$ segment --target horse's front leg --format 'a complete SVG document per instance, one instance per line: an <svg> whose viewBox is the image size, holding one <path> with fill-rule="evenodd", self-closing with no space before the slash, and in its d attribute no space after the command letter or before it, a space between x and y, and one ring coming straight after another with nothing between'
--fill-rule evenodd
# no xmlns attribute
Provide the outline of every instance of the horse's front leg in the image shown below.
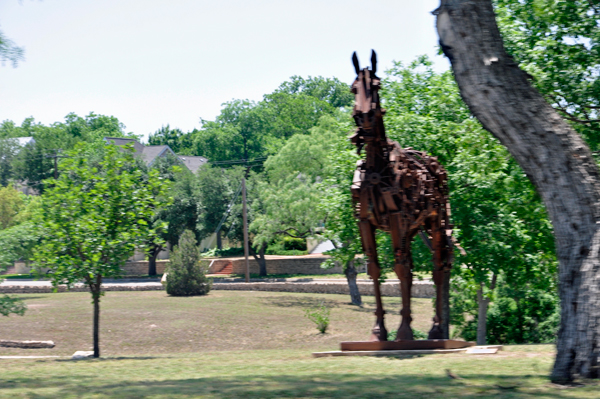
<svg viewBox="0 0 600 399"><path fill-rule="evenodd" d="M387 331L384 324L384 316L385 312L383 309L379 280L381 271L378 262L375 237L375 231L369 220L361 220L359 223L360 232L364 249L365 252L368 258L368 273L374 284L374 291L376 302L376 312L375 310L376 320L375 325L372 330L371 341L387 341Z"/></svg>

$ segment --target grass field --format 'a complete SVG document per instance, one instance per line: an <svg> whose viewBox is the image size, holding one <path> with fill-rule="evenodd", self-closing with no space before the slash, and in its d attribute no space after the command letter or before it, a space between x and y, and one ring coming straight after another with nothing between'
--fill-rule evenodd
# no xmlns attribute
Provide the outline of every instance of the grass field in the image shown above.
<svg viewBox="0 0 600 399"><path fill-rule="evenodd" d="M259 292L215 291L204 297L173 298L160 291L144 292L110 292L103 297L101 319L101 359L74 361L67 358L49 359L0 359L0 398L273 398L286 397L379 398L386 397L427 398L431 397L458 398L600 398L600 384L586 381L581 387L560 389L550 384L547 378L553 359L553 347L548 345L512 346L496 355L436 355L399 358L311 358L311 351L336 350L341 340L366 340L373 320L373 304L371 296L363 309L348 305L348 296ZM0 348L0 355L53 355L68 356L77 350L89 350L91 346L91 308L89 295L84 293L22 295L30 308L24 317L0 318L0 339L27 340L55 340L57 348L46 350L25 350ZM303 315L303 310L322 301L332 308L330 332L322 336ZM422 330L428 330L432 314L430 300L415 299L415 326ZM389 328L398 324L399 299L385 298ZM451 379L445 373L448 368L460 379Z"/></svg>

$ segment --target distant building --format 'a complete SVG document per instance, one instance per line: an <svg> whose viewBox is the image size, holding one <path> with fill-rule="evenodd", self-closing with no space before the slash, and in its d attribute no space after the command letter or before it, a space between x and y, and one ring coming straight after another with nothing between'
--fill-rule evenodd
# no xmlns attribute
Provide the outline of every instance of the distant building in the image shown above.
<svg viewBox="0 0 600 399"><path fill-rule="evenodd" d="M205 157L197 156L179 156L173 152L168 145L145 146L136 140L127 138L121 138L105 137L104 139L106 142L121 146L132 143L135 151L133 155L141 157L145 161L146 165L150 166L159 158L171 155L179 159L182 165L195 174L200 167L208 161Z"/></svg>

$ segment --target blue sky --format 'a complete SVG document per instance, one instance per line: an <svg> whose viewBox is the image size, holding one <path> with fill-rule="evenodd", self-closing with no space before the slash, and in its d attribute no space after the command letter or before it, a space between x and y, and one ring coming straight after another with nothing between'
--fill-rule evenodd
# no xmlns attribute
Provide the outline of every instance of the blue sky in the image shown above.
<svg viewBox="0 0 600 399"><path fill-rule="evenodd" d="M437 70L447 69L448 61L436 54L437 37L431 12L439 5L439 0L320 0L243 1L239 0L206 1L202 0L0 0L0 31L26 50L25 59L16 69L8 64L0 67L0 120L10 119L20 124L28 115L45 124L63 120L70 111L84 116L90 112L117 116L126 126L126 130L145 136L167 124L185 131L200 127L200 118L211 120L219 113L223 102L236 98L259 100L292 75L336 77L349 84L354 78L350 55L356 50L363 65L369 60L371 47L378 52L379 70L389 68L394 60L408 63L421 53L434 57Z"/></svg>

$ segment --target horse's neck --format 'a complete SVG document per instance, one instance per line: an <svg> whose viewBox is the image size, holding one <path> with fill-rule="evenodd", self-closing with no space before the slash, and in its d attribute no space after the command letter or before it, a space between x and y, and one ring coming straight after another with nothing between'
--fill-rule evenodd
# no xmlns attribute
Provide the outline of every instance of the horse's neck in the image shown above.
<svg viewBox="0 0 600 399"><path fill-rule="evenodd" d="M367 144L366 152L367 160L366 158L367 168L375 171L379 171L384 169L388 165L389 159L389 155L387 138L385 134L385 130L383 126L383 119L376 117L374 129L377 129L377 134L375 136L379 138L377 141L373 141Z"/></svg>

